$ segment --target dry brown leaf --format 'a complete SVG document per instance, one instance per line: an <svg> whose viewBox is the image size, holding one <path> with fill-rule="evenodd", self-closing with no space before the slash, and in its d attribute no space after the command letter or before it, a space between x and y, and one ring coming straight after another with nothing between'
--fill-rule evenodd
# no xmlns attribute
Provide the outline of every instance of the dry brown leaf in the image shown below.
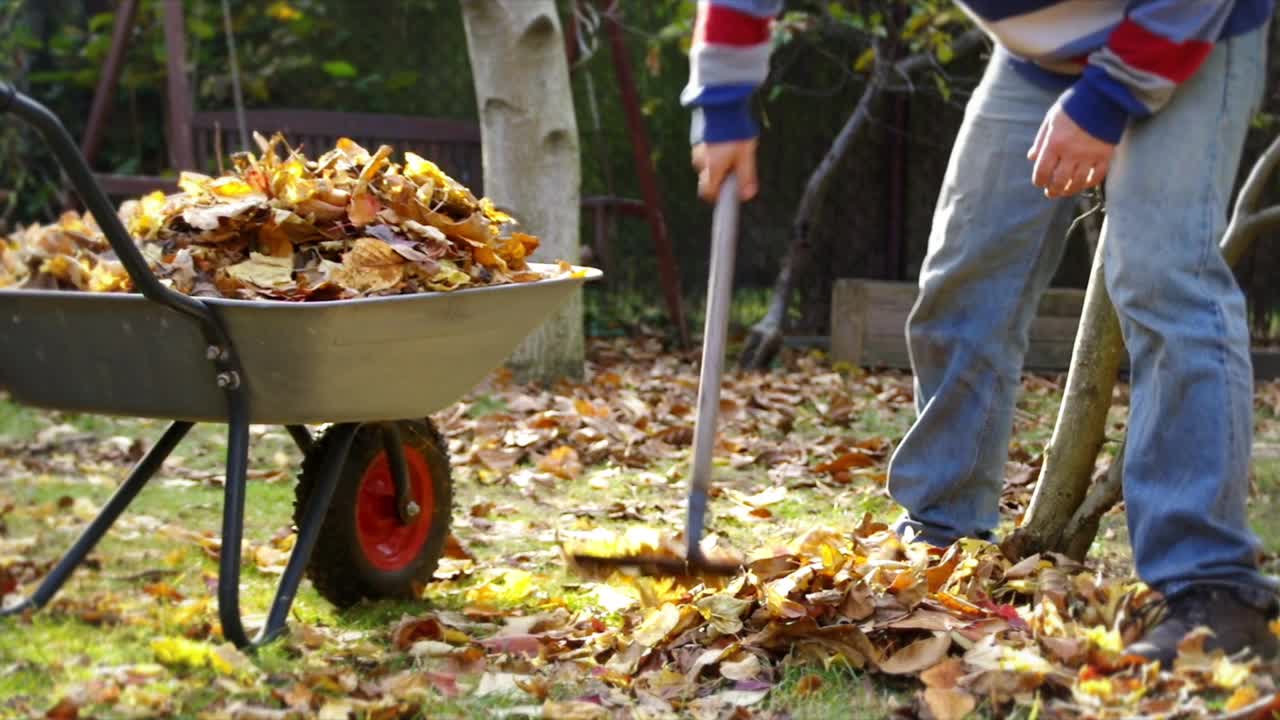
<svg viewBox="0 0 1280 720"><path fill-rule="evenodd" d="M541 471L546 472L566 480L573 480L580 476L583 470L583 466L576 450L569 446L559 446L538 461L537 468Z"/></svg>
<svg viewBox="0 0 1280 720"><path fill-rule="evenodd" d="M890 674L911 674L920 672L937 664L945 658L951 644L950 635L944 633L914 642L900 649L880 664L880 670Z"/></svg>
<svg viewBox="0 0 1280 720"><path fill-rule="evenodd" d="M752 680L762 675L763 667L758 656L753 653L743 653L738 660L725 660L720 662L719 667L721 675L729 680L740 681Z"/></svg>
<svg viewBox="0 0 1280 720"><path fill-rule="evenodd" d="M958 658L948 658L921 672L920 677L921 682L927 687L934 688L947 689L956 687L957 682L964 673L964 662Z"/></svg>
<svg viewBox="0 0 1280 720"><path fill-rule="evenodd" d="M974 710L976 706L976 699L970 693L956 688L928 687L923 692L924 703L935 720L961 720Z"/></svg>

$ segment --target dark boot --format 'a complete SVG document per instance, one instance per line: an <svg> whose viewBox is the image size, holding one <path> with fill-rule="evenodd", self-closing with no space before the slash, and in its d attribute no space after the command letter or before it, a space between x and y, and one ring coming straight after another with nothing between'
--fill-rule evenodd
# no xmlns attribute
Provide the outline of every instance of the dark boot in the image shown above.
<svg viewBox="0 0 1280 720"><path fill-rule="evenodd" d="M1165 617L1140 640L1126 649L1126 654L1138 655L1151 660L1159 660L1164 668L1172 668L1178 652L1178 645L1188 633L1200 626L1208 627L1214 634L1203 644L1206 652L1220 649L1230 656L1248 647L1252 654L1267 659L1274 657L1280 649L1280 643L1269 627L1269 622L1277 616L1274 600L1268 609L1244 602L1229 586L1195 585L1168 601Z"/></svg>

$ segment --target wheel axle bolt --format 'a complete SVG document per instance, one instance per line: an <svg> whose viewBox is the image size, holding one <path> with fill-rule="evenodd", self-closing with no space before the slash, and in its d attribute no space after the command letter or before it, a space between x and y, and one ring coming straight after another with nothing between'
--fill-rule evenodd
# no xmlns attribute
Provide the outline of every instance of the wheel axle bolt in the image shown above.
<svg viewBox="0 0 1280 720"><path fill-rule="evenodd" d="M409 501L405 507L405 512L408 517L416 517L421 511L420 506L414 501Z"/></svg>

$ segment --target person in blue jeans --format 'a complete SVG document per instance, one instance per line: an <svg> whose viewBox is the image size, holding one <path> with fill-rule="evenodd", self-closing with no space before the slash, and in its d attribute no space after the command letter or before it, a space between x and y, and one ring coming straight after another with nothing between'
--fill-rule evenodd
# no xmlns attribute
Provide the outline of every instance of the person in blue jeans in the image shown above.
<svg viewBox="0 0 1280 720"><path fill-rule="evenodd" d="M907 514L894 528L905 537L945 546L962 537L993 538L1019 380L1033 314L1063 255L1066 237L1053 231L1073 210L1070 196L1105 183L1107 210L1103 231L1105 277L1131 361L1131 407L1123 474L1127 516L1138 575L1165 596L1169 612L1130 652L1170 664L1185 633L1201 625L1215 632L1209 647L1275 656L1278 642L1267 626L1277 611L1277 582L1259 570L1259 541L1247 525L1246 502L1252 434L1252 373L1244 298L1218 248L1247 129L1261 101L1265 79L1266 31L1273 0L974 0L960 4L997 45L963 118L937 202L917 299L906 328L915 381L917 417L890 460L888 489ZM759 192L755 163L757 129L748 102L768 72L770 27L782 0L701 0L698 8L689 82L680 99L692 110L693 157L702 198L713 201L727 172L737 174L743 201Z"/></svg>

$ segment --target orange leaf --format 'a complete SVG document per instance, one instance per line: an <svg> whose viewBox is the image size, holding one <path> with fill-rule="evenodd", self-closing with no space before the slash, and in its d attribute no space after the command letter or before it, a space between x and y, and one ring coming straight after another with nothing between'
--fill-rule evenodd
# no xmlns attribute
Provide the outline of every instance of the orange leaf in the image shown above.
<svg viewBox="0 0 1280 720"><path fill-rule="evenodd" d="M353 195L348 205L347 212L349 221L354 225L361 227L374 223L377 219L378 213L381 209L381 204L375 196L368 192L361 192Z"/></svg>
<svg viewBox="0 0 1280 720"><path fill-rule="evenodd" d="M848 452L831 461L819 465L814 468L814 472L833 474L840 471L845 471L855 468L869 467L876 465L876 460L865 452L859 451Z"/></svg>
<svg viewBox="0 0 1280 720"><path fill-rule="evenodd" d="M549 453L538 462L537 467L540 471L546 472L566 480L576 479L583 472L583 466L576 450L569 446L559 446Z"/></svg>

